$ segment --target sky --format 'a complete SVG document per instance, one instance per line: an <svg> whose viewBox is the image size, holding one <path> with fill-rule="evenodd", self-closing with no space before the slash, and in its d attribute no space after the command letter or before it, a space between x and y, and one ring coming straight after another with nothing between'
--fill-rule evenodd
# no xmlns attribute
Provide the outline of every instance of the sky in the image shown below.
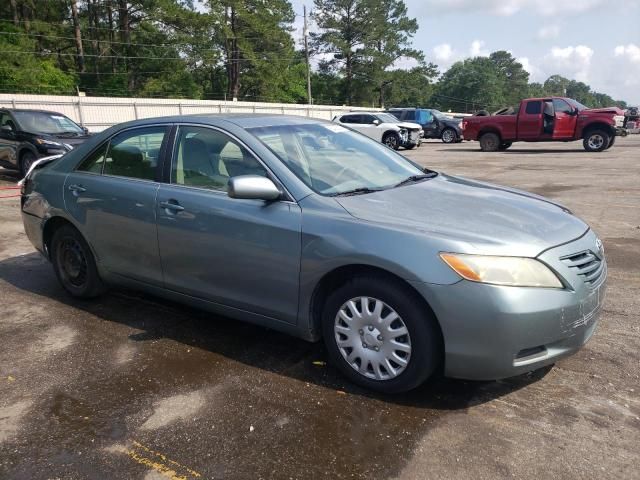
<svg viewBox="0 0 640 480"><path fill-rule="evenodd" d="M589 84L594 90L635 105L640 104L640 0L405 0L409 16L418 19L419 29L413 39L413 47L424 52L426 60L437 64L442 72L456 61L473 56L483 56L497 50L507 50L519 60L530 74L530 81L542 82L551 75L557 74ZM308 11L313 9L313 0L292 0L295 12L301 15L305 3ZM302 34L302 16L297 16L293 36L300 38ZM410 68L412 61L400 61L398 66Z"/></svg>

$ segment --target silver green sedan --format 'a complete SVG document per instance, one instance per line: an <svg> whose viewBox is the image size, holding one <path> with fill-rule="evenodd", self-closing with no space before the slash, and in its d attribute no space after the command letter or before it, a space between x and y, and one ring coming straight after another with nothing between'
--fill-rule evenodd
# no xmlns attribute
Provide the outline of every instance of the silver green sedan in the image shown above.
<svg viewBox="0 0 640 480"><path fill-rule="evenodd" d="M470 379L498 379L537 369L577 351L593 335L604 296L607 270L602 243L588 225L561 206L533 194L425 170L393 151L343 126L302 117L244 115L167 116L114 126L58 159L35 167L23 183L22 212L26 232L34 246L49 259L63 288L75 297L95 297L109 285L127 286L314 341L324 339L330 360L351 380L373 390L396 392L411 390L440 369L447 376Z"/></svg>

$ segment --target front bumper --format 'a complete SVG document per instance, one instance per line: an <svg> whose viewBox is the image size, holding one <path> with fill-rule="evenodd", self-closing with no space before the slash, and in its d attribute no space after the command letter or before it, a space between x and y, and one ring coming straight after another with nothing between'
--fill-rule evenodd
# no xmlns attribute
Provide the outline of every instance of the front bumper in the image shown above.
<svg viewBox="0 0 640 480"><path fill-rule="evenodd" d="M430 304L442 328L445 353L445 376L476 380L491 380L513 376L540 368L576 352L590 339L596 328L606 289L606 262L602 257L600 273L596 282L588 285L574 267L570 267L561 258L583 252L596 252L596 235L590 230L578 240L543 252L538 258L557 272L567 286L563 289L528 288L496 286L464 281L451 285L413 284Z"/></svg>

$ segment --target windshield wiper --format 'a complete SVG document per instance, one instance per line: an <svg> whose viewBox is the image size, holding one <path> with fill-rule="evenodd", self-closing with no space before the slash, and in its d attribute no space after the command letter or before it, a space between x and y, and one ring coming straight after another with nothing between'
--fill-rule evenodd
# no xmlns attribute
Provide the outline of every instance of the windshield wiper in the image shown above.
<svg viewBox="0 0 640 480"><path fill-rule="evenodd" d="M393 188L399 187L405 185L418 182L422 180L435 177L437 174L436 172L432 172L430 173L420 174L411 176L400 182L396 184Z"/></svg>
<svg viewBox="0 0 640 480"><path fill-rule="evenodd" d="M377 192L383 190L382 188L376 188L361 187L341 192L330 195L333 196L347 196L365 194Z"/></svg>
<svg viewBox="0 0 640 480"><path fill-rule="evenodd" d="M80 133L75 131L65 131L61 132L52 134L55 135L62 137L76 136L80 135Z"/></svg>

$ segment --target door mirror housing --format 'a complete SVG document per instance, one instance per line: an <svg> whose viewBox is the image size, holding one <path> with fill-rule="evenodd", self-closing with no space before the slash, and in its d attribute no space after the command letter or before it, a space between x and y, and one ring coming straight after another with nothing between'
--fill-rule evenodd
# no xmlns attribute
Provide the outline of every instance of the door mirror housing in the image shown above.
<svg viewBox="0 0 640 480"><path fill-rule="evenodd" d="M5 133L12 133L14 132L13 128L9 125L5 124L0 127L0 130Z"/></svg>
<svg viewBox="0 0 640 480"><path fill-rule="evenodd" d="M88 135L89 133L89 129L86 127L82 127L82 129L85 135Z"/></svg>
<svg viewBox="0 0 640 480"><path fill-rule="evenodd" d="M254 175L243 175L230 178L228 184L228 197L238 199L253 199L269 201L277 200L282 197L282 193L271 179L262 176Z"/></svg>
<svg viewBox="0 0 640 480"><path fill-rule="evenodd" d="M377 126L381 124L380 120L376 119L372 121L372 123Z"/></svg>

